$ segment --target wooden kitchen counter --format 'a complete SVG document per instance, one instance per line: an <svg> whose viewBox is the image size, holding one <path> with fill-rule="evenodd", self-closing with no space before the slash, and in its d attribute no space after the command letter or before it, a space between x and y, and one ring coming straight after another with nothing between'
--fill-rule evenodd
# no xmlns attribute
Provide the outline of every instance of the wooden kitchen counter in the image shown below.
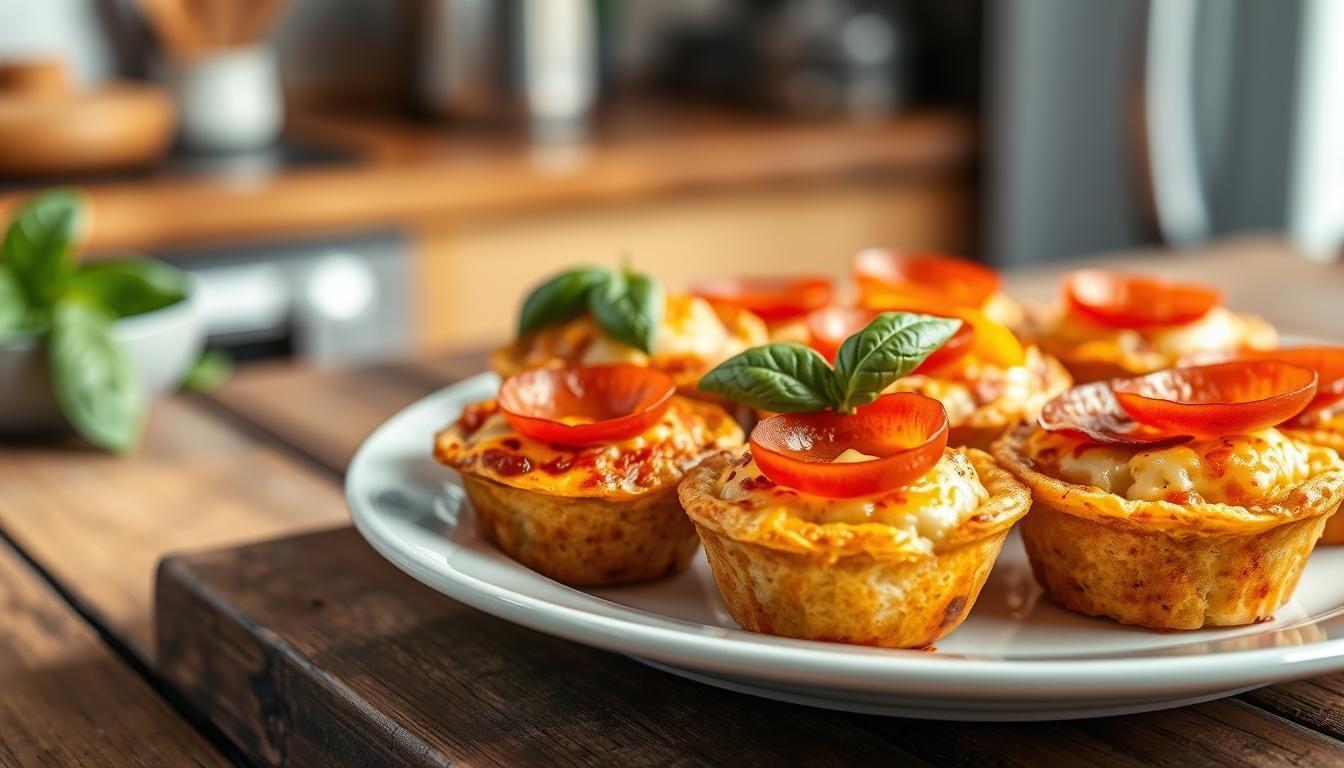
<svg viewBox="0 0 1344 768"><path fill-rule="evenodd" d="M966 116L948 112L922 112L872 122L830 121L808 122L721 109L641 105L610 110L597 120L590 138L574 144L538 144L512 132L379 117L307 115L294 118L291 133L300 139L350 150L361 158L348 164L281 171L245 170L209 177L161 177L88 183L94 211L91 248L149 250L203 243L233 242L447 222L461 217L529 210L549 206L647 198L687 190L714 190L787 181L865 177L966 175L976 152L973 124ZM0 214L22 195L11 192L0 194Z"/></svg>

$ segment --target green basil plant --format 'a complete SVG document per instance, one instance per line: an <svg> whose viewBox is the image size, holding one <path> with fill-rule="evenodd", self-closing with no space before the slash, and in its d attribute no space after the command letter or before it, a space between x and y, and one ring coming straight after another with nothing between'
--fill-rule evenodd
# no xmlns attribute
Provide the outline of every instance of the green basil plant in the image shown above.
<svg viewBox="0 0 1344 768"><path fill-rule="evenodd" d="M53 394L68 421L85 439L106 450L123 453L136 443L143 424L147 403L130 362L112 332L113 324L119 318L151 312L182 301L187 295L185 275L170 266L143 258L125 258L78 265L75 255L88 219L82 195L72 189L54 189L37 194L19 206L9 222L0 245L0 338L17 335L32 336L44 346Z"/></svg>

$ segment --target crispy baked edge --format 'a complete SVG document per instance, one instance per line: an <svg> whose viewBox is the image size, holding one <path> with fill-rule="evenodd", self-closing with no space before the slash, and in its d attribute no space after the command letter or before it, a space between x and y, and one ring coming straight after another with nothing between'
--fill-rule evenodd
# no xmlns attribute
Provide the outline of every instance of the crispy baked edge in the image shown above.
<svg viewBox="0 0 1344 768"><path fill-rule="evenodd" d="M1344 462L1338 462L1290 490L1283 498L1249 507L1205 502L1189 505L1180 505L1165 501L1130 500L1095 487L1073 484L1039 472L1022 449L1034 426L1023 425L1006 433L992 448L995 460L1027 486L1037 502L1047 504L1058 511L1095 522L1123 524L1175 534L1206 535L1246 534L1260 532L1284 523L1333 512L1344 498Z"/></svg>
<svg viewBox="0 0 1344 768"><path fill-rule="evenodd" d="M774 549L815 556L826 559L866 554L876 558L913 559L951 550L970 542L999 533L1010 527L1028 511L1031 501L1029 490L1009 473L998 467L987 453L976 449L948 449L966 455L990 496L974 514L930 549L925 540L896 527L880 523L813 523L782 513L762 513L753 527L724 525L722 510L733 503L719 498L715 492L718 477L733 457L728 451L707 459L688 473L678 489L683 507L694 522L724 536Z"/></svg>

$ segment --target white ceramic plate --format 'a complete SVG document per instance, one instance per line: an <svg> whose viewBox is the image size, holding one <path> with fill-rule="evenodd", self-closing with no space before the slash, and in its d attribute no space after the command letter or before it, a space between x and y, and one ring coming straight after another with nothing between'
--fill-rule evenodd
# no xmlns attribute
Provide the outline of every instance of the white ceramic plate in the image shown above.
<svg viewBox="0 0 1344 768"><path fill-rule="evenodd" d="M1171 707L1219 697L1270 683L1344 670L1344 547L1320 549L1312 556L1294 600L1277 613L1275 620L1250 627L1163 634L1072 614L1051 604L1034 583L1019 539L1011 536L983 592L966 622L932 652L891 650L777 638L740 630L727 614L702 555L684 575L652 585L583 591L566 587L516 564L479 536L456 474L431 460L432 434L456 417L464 404L493 395L498 379L486 373L444 389L403 410L378 429L356 454L347 475L347 496L356 526L375 549L404 571L446 595L507 620L565 638L630 655L665 670L710 684L793 702L853 711L939 719L1037 720L1121 714Z"/></svg>

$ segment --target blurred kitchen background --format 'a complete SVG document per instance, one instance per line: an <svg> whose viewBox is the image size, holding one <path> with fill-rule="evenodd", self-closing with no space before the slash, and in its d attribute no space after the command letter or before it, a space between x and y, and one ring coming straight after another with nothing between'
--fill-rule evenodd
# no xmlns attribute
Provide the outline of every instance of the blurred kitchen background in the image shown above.
<svg viewBox="0 0 1344 768"><path fill-rule="evenodd" d="M1280 233L1308 258L1333 259L1344 229L1344 4L1333 0L1111 0L685 0L0 0L0 210L44 185L78 184L94 202L93 252L144 252L172 261L199 277L211 341L243 360L288 357L330 362L500 341L510 334L522 291L548 273L573 263L630 261L676 286L695 273L846 272L851 253L871 244L952 252L1011 269L1116 249L1195 245L1248 232Z"/></svg>

